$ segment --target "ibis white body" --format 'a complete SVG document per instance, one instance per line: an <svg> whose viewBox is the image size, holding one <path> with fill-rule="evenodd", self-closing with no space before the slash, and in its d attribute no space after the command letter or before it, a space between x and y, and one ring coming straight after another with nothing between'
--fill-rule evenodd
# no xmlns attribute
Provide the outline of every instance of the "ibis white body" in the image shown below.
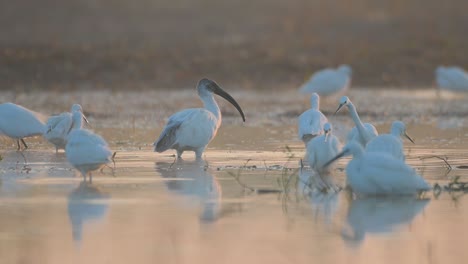
<svg viewBox="0 0 468 264"><path fill-rule="evenodd" d="M298 133L299 139L306 143L311 139L319 135L323 134L323 128L324 124L328 122L328 120L319 109L320 101L318 93L313 93L311 97L311 108L301 114L298 119Z"/></svg>
<svg viewBox="0 0 468 264"><path fill-rule="evenodd" d="M399 160L405 161L405 157L402 138L400 137L404 136L414 143L414 142L406 133L406 127L404 123L400 121L394 121L389 134L380 135L372 139L367 145L365 151L368 152L379 152L386 153Z"/></svg>
<svg viewBox="0 0 468 264"><path fill-rule="evenodd" d="M43 136L49 142L53 144L56 148L56 153L60 149L65 149L66 144L68 135L71 131L73 122L72 119L72 112L77 111L82 112L82 107L78 104L74 104L71 108L71 112L65 112L58 115L52 116L47 120L46 126L46 130Z"/></svg>
<svg viewBox="0 0 468 264"><path fill-rule="evenodd" d="M347 106L349 112L351 117L355 124L351 131L347 134L347 142L355 141L359 143L364 149L369 141L378 135L377 129L373 125L369 123L363 123L360 119L355 106L347 96L343 96L340 100L340 104L336 112L338 112L343 106Z"/></svg>
<svg viewBox="0 0 468 264"><path fill-rule="evenodd" d="M107 142L100 136L88 130L81 128L82 114L79 110L78 111L73 112L73 124L71 132L68 134L67 143L65 149L66 157L69 163L78 170L82 175L85 182L86 176L89 172L99 169L103 166L111 161L112 153L108 146ZM90 174L90 182L92 181L92 177Z"/></svg>
<svg viewBox="0 0 468 264"><path fill-rule="evenodd" d="M347 182L355 193L359 195L413 195L423 191L431 190L431 187L414 169L407 165L404 161L396 159L390 155L378 152L372 153L364 152L364 149L356 142L350 142L344 147L342 152L336 157L333 160L346 155L352 155L353 157L346 167Z"/></svg>
<svg viewBox="0 0 468 264"><path fill-rule="evenodd" d="M188 109L178 112L170 117L160 136L154 144L156 152L162 152L171 149L175 149L179 159L184 151L194 151L197 159L200 159L207 145L216 135L222 120L221 112L218 105L213 97L213 93L218 94L233 104L240 113L245 122L245 117L240 107L232 97L224 91L213 81L206 79L202 79L197 86L198 93L200 98L203 102L205 108L196 108Z"/></svg>
<svg viewBox="0 0 468 264"><path fill-rule="evenodd" d="M27 148L27 146L22 138L30 137L43 134L45 130L45 124L41 119L41 115L28 109L16 104L12 103L4 103L0 105L0 132L1 134L16 140L18 145L18 150L20 149L19 140L23 142L24 147Z"/></svg>
<svg viewBox="0 0 468 264"><path fill-rule="evenodd" d="M320 70L314 73L307 82L302 85L299 90L302 93L316 93L322 96L328 96L346 91L349 87L351 83L351 76L352 72L351 68L347 65L342 65L336 69L332 68L328 68Z"/></svg>
<svg viewBox="0 0 468 264"><path fill-rule="evenodd" d="M468 73L463 69L459 67L454 66L448 67L438 66L435 72L437 85L440 89L449 90L455 92L468 92Z"/></svg>

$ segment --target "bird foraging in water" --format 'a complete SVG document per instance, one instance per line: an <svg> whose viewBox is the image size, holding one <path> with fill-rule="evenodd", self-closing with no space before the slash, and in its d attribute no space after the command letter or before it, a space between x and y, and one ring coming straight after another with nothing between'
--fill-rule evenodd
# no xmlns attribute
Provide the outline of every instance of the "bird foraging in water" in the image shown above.
<svg viewBox="0 0 468 264"><path fill-rule="evenodd" d="M113 155L106 141L100 136L88 130L82 128L82 124L81 124L83 117L81 111L73 111L72 116L73 122L72 129L68 135L65 149L66 157L69 163L81 173L85 182L86 180L86 175L89 174L89 182L92 182L92 176L90 172L99 169L106 164L112 161Z"/></svg>
<svg viewBox="0 0 468 264"><path fill-rule="evenodd" d="M406 133L406 127L404 123L400 121L394 121L391 127L390 134L386 134L380 135L372 139L367 145L365 151L368 152L381 152L389 154L395 158L400 160L405 161L405 156L403 146L402 137L405 137L414 144L414 140Z"/></svg>
<svg viewBox="0 0 468 264"><path fill-rule="evenodd" d="M239 112L245 123L245 117L243 111L236 101L226 92L217 85L214 81L205 78L199 81L197 88L198 94L204 105L204 108L192 108L183 110L172 115L169 119L161 134L154 144L156 152L163 152L169 149L175 149L177 152L177 157L180 159L184 151L194 151L197 159L201 159L203 152L208 144L215 136L222 122L221 112L218 105L214 99L213 94L216 94L222 97L232 104Z"/></svg>
<svg viewBox="0 0 468 264"><path fill-rule="evenodd" d="M349 112L355 124L351 131L347 134L347 142L355 141L359 143L364 149L368 142L378 135L376 128L372 124L368 123L363 123L360 119L355 106L347 96L343 96L340 100L339 106L335 112L335 115L343 106L347 106Z"/></svg>
<svg viewBox="0 0 468 264"><path fill-rule="evenodd" d="M32 111L26 108L16 104L12 103L4 103L0 105L0 133L16 140L18 148L16 149L21 150L20 141L23 145L25 149L29 148L23 138L44 134L45 129L45 125L40 114Z"/></svg>
<svg viewBox="0 0 468 264"><path fill-rule="evenodd" d="M300 115L298 119L298 131L299 139L306 143L313 138L319 135L323 134L324 124L328 122L328 120L319 109L320 101L319 95L317 93L313 93L310 100L311 104L311 108Z"/></svg>
<svg viewBox="0 0 468 264"><path fill-rule="evenodd" d="M377 152L373 153L365 152L361 145L354 141L352 141L345 146L339 154L324 165L327 166L343 156L352 155L353 157L346 167L347 182L355 193L359 195L413 195L421 192L430 190L431 186L412 168L403 161L395 158L385 153Z"/></svg>
<svg viewBox="0 0 468 264"><path fill-rule="evenodd" d="M347 65L341 65L336 69L332 68L328 68L320 70L314 73L310 78L299 90L302 93L316 93L322 96L329 96L338 93L346 91L349 87L351 83L351 79L352 71L351 67Z"/></svg>
<svg viewBox="0 0 468 264"><path fill-rule="evenodd" d="M54 145L56 149L56 154L58 151L58 149L65 149L67 137L70 132L72 128L73 123L72 114L73 112L78 111L82 113L82 118L87 124L88 122L87 118L84 115L81 105L77 104L73 104L71 108L71 112L65 112L55 116L51 116L47 121L46 126L46 130L43 135L46 140Z"/></svg>

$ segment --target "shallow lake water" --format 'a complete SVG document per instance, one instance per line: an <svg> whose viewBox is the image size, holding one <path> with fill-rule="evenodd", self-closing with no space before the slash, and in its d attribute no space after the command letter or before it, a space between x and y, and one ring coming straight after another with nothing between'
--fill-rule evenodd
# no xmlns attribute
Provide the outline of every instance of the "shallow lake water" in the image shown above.
<svg viewBox="0 0 468 264"><path fill-rule="evenodd" d="M467 245L468 200L463 192L428 192L421 198L374 198L352 199L347 191L324 193L308 190L300 179L310 171L299 167L305 148L296 138L296 117L309 106L307 100L290 91L272 94L259 92L232 93L246 112L247 122L243 124L233 108L219 99L224 115L223 124L216 138L210 144L201 162L195 162L193 153L185 152L183 161L176 161L172 152L154 153L151 146L170 114L184 107L196 107L200 105L192 90L180 92L166 92L163 97L157 92L124 93L111 91L75 93L0 94L2 101L12 100L46 115L66 111L73 102L81 103L91 122L91 129L104 136L116 152L115 163L93 174L93 184L86 184L67 162L63 150L56 154L54 149L40 138L27 140L31 148L22 152L16 152L14 143L8 139L0 141L2 148L0 166L0 249L1 263L310 263L461 263L468 258ZM350 97L356 105L363 121L375 123L380 133L387 133L392 120L401 119L407 123L409 134L417 140L415 145L405 140L407 162L432 184L446 185L457 177L461 183L468 180L468 171L463 166L468 165L468 127L464 118L468 111L464 98L448 95L440 100L429 90L409 92L363 89L350 91ZM335 98L324 100L322 108L336 128L336 132L342 139L352 124L346 112L331 116L337 106ZM344 187L345 177L343 169L349 159L339 161L333 180L336 185ZM444 161L433 156L446 158L452 169L448 169Z"/></svg>

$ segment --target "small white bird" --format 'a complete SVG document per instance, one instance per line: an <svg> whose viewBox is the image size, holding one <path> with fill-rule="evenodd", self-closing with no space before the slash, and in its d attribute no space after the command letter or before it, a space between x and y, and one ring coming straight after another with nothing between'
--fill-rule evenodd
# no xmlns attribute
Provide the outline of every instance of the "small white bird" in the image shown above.
<svg viewBox="0 0 468 264"><path fill-rule="evenodd" d="M298 119L298 131L299 139L306 143L313 138L319 135L323 134L323 130L324 124L328 122L328 120L319 109L320 101L319 95L317 93L313 93L310 100L311 104L311 108L300 115Z"/></svg>
<svg viewBox="0 0 468 264"><path fill-rule="evenodd" d="M219 107L214 99L213 94L217 94L231 103L239 112L245 123L245 117L241 108L235 100L226 92L219 87L214 81L207 79L203 79L199 81L197 88L198 94L204 104L204 108L196 108L186 109L176 113L170 117L161 134L154 144L156 152L163 152L169 149L175 149L177 152L177 157L181 158L183 151L194 151L197 159L201 159L203 153L207 145L215 136L221 124L222 119Z"/></svg>
<svg viewBox="0 0 468 264"><path fill-rule="evenodd" d="M386 134L380 135L371 140L367 145L365 151L368 152L383 152L388 154L399 160L405 161L405 156L403 146L402 137L406 137L409 140L414 144L414 140L406 133L406 127L404 123L400 121L394 121L391 127L390 134Z"/></svg>
<svg viewBox="0 0 468 264"><path fill-rule="evenodd" d="M459 67L454 66L448 67L441 66L437 67L435 72L436 82L440 89L449 90L455 92L468 92L468 73L463 69Z"/></svg>
<svg viewBox="0 0 468 264"><path fill-rule="evenodd" d="M99 169L106 164L112 161L112 153L108 146L107 142L100 136L88 130L81 128L83 116L80 111L74 111L72 114L73 123L71 132L68 134L67 143L65 149L66 157L69 163L81 173L85 182L86 180L86 176L89 172L89 182L92 182L92 176L90 172Z"/></svg>
<svg viewBox="0 0 468 264"><path fill-rule="evenodd" d="M430 190L431 186L412 168L402 161L394 158L386 153L369 153L365 152L361 145L356 142L352 141L343 148L343 151L325 165L326 166L343 156L352 155L353 157L346 167L347 181L355 194L362 195L413 195L421 192Z"/></svg>
<svg viewBox="0 0 468 264"><path fill-rule="evenodd" d="M362 123L360 119L355 106L347 96L343 96L340 100L339 106L335 113L336 114L343 106L347 106L349 112L356 126L348 133L347 138L347 142L355 141L359 143L364 149L368 142L378 135L376 128L372 124L368 123Z"/></svg>
<svg viewBox="0 0 468 264"><path fill-rule="evenodd" d="M330 123L325 123L324 128L324 135L316 137L307 143L307 154L310 167L322 176L328 176L322 174L329 174L333 169L331 165L326 167L323 167L326 163L337 155L340 151L341 145L338 138L332 134L332 127Z"/></svg>
<svg viewBox="0 0 468 264"><path fill-rule="evenodd" d="M19 151L21 149L19 141L21 141L25 149L29 148L24 140L24 138L43 134L45 130L45 125L42 119L41 114L34 112L19 105L12 103L4 103L0 105L0 134L5 135L16 140Z"/></svg>
<svg viewBox="0 0 468 264"><path fill-rule="evenodd" d="M351 67L347 65L341 65L336 69L332 68L328 68L320 70L314 73L310 78L299 90L302 93L317 93L321 96L329 96L337 93L346 91L349 87L351 83L351 79L352 71Z"/></svg>
<svg viewBox="0 0 468 264"><path fill-rule="evenodd" d="M66 141L68 134L71 130L73 122L72 119L72 114L74 111L78 111L82 113L82 117L84 121L88 123L88 121L84 115L83 116L83 111L81 105L77 104L73 104L71 108L71 112L65 112L58 115L49 117L46 124L46 131L43 136L46 140L54 145L56 149L56 154L58 151L58 149L65 149L67 141Z"/></svg>

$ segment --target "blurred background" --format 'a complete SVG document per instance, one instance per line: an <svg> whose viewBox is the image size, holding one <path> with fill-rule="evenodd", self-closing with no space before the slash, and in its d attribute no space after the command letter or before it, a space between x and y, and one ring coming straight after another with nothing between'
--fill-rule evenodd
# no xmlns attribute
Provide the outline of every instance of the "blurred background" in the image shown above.
<svg viewBox="0 0 468 264"><path fill-rule="evenodd" d="M432 87L434 78L434 70L437 65L457 65L468 68L468 1L462 0L239 0L232 1L204 0L23 0L0 2L0 90L37 90L44 89L61 90L84 89L156 89L193 87L201 77L209 77L224 85L238 86L247 89L279 89L298 88L315 70L344 63L353 66L353 86L370 87Z"/></svg>

